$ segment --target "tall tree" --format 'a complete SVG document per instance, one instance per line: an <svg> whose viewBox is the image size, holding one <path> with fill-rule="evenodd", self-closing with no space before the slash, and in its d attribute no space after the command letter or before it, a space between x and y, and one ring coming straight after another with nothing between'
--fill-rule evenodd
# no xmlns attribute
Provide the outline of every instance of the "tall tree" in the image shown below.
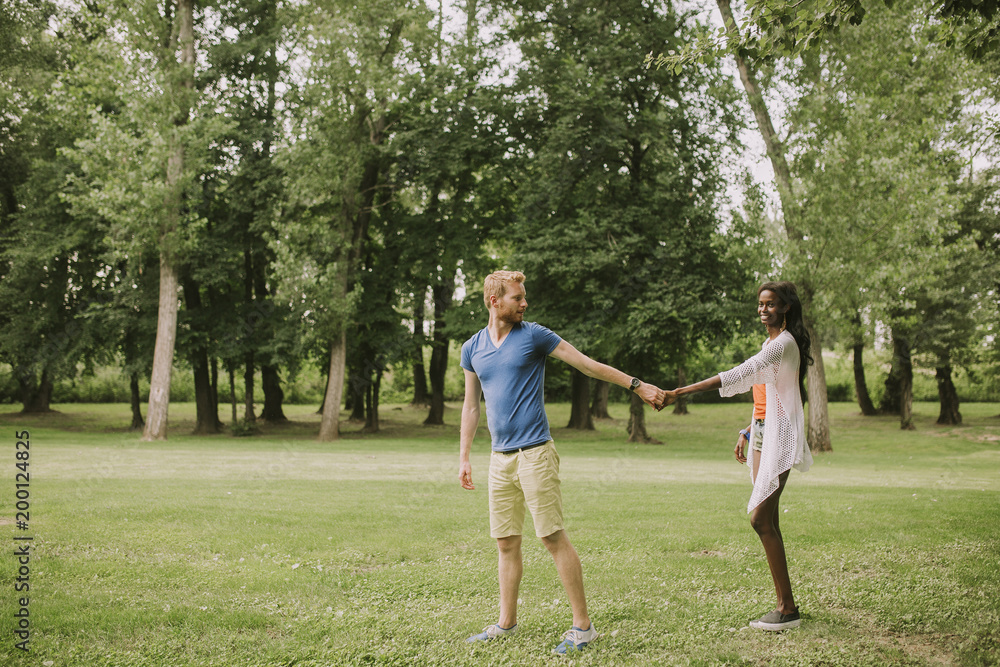
<svg viewBox="0 0 1000 667"><path fill-rule="evenodd" d="M280 364L289 362L291 332L287 331L287 311L274 302L277 287L273 267L275 258L272 247L277 237L276 216L282 196L282 174L275 161L275 154L281 143L279 108L281 94L279 88L285 81L291 49L285 24L294 22L298 11L277 0L257 0L253 2L231 2L220 5L219 39L208 54L215 80L213 92L225 105L236 126L228 139L234 158L221 196L224 200L224 233L229 240L238 239L241 258L235 274L241 284L228 295L241 301L239 320L242 333L239 340L244 379L245 417L251 423L255 418L255 370L259 364L264 398L261 418L271 422L286 422L282 406L283 394L279 373Z"/></svg>
<svg viewBox="0 0 1000 667"><path fill-rule="evenodd" d="M505 224L509 190L503 186L504 124L501 87L486 78L497 61L484 45L480 21L486 13L475 0L462 5L462 24L451 33L444 30L444 15L439 11L436 32L428 49L420 52L421 77L406 113L402 115L394 156L393 184L409 204L409 214L399 217L400 233L409 238L400 263L410 268L407 283L415 298L421 300L429 290L431 311L420 311L422 321L431 320L428 343L430 348L428 412L425 425L444 425L445 385L451 342L460 340L466 321L457 326L455 293L460 279L467 287L494 268L483 258L483 242L493 230ZM422 354L417 354L415 371L422 369ZM423 340L423 330L414 330L414 335Z"/></svg>
<svg viewBox="0 0 1000 667"><path fill-rule="evenodd" d="M362 7L333 0L315 3L304 16L306 26L302 44L308 49L310 66L295 113L297 141L286 159L292 205L286 213L289 232L299 231L290 250L290 262L315 273L308 296L323 312L323 331L330 354L328 380L319 437L322 441L339 438L339 417L345 372L348 328L353 317L352 295L373 212L377 190L385 186L388 143L410 84L406 62L425 45L428 14L422 3L375 2Z"/></svg>
<svg viewBox="0 0 1000 667"><path fill-rule="evenodd" d="M952 211L960 205L962 136L956 130L980 112L965 103L965 92L977 88L978 68L959 52L934 41L936 26L926 20L922 5L903 1L892 8L877 7L862 25L830 35L808 52L791 68L794 97L786 113L791 131L786 141L791 156L803 240L799 245L805 251L817 312L829 321L853 321L848 337L855 347L855 362L861 362L859 311L864 311L870 327L878 319L892 327L896 363L887 385L885 409L901 414L903 428L910 428L908 389L912 381L912 356L929 348L931 329L916 315L927 308L913 305L937 292L937 270L958 258L946 239Z"/></svg>
<svg viewBox="0 0 1000 667"><path fill-rule="evenodd" d="M112 3L99 7L105 28L88 49L95 53L76 76L86 86L103 87L122 102L117 107L92 110L85 136L78 140L74 149L66 151L79 166L81 173L67 194L75 209L89 212L109 225L104 240L117 257L142 267L141 259L152 251L159 260L157 324L148 412L143 439L165 439L174 349L176 344L180 278L184 270L184 260L195 232L204 221L198 213L202 195L198 177L212 157L209 149L229 122L210 104L206 105L196 82L195 13L192 0L162 4L151 1L124 5Z"/></svg>
<svg viewBox="0 0 1000 667"><path fill-rule="evenodd" d="M740 124L728 111L736 95L716 67L696 68L681 78L665 70L647 71L629 54L684 40L683 18L669 9L633 2L594 6L590 3L568 1L555 3L519 3L509 9L514 17L512 34L525 58L514 93L522 100L523 121L511 132L528 156L518 177L519 221L511 237L531 240L515 246L515 260L529 273L528 300L533 315L585 352L652 381L684 358L687 345L721 326L717 304L728 289L715 210L721 184L718 168L723 150L721 135ZM587 427L590 395L585 379L577 377L572 395L579 426ZM631 441L648 441L642 403L633 397L629 430Z"/></svg>
<svg viewBox="0 0 1000 667"><path fill-rule="evenodd" d="M786 276L798 284L804 312L804 324L811 338L811 355L814 362L807 370L808 422L807 440L813 451L831 451L827 392L822 352L822 340L813 318L815 287L804 268L807 252L803 245L805 238L801 226L801 203L795 194L784 143L776 131L753 66L738 49L734 55L742 84L753 112L773 170L775 183L781 205L782 221L786 238L802 269L798 274ZM735 42L740 39L739 29L733 16L729 0L716 0L728 34Z"/></svg>
<svg viewBox="0 0 1000 667"><path fill-rule="evenodd" d="M106 360L109 349L86 313L101 300L107 272L102 260L101 234L96 217L76 217L62 196L64 183L76 174L78 166L63 154L81 135L89 105L101 105L108 100L99 90L79 97L64 89L63 83L71 79L94 35L86 16L73 25L67 11L49 3L29 2L15 8L8 4L0 8L0 67L4 72L4 82L0 89L0 306L0 358L12 366L25 412L49 412L54 384L60 376L76 374L78 361Z"/></svg>

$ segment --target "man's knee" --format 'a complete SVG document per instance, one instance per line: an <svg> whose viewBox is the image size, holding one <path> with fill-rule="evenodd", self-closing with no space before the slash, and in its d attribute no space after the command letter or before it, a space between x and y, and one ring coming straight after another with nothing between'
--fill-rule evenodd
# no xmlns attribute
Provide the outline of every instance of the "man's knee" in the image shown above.
<svg viewBox="0 0 1000 667"><path fill-rule="evenodd" d="M497 539L498 550L505 555L518 552L520 551L522 539L522 535L514 535Z"/></svg>
<svg viewBox="0 0 1000 667"><path fill-rule="evenodd" d="M567 538L564 530L558 530L550 534L540 538L547 549L551 552L556 552L566 544L568 544L568 538Z"/></svg>

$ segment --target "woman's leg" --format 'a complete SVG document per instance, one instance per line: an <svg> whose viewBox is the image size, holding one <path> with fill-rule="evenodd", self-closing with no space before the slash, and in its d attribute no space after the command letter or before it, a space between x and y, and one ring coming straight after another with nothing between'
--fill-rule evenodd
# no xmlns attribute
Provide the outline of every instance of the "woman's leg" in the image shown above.
<svg viewBox="0 0 1000 667"><path fill-rule="evenodd" d="M785 551L779 525L779 500L790 471L786 471L779 476L779 486L770 496L754 509L751 515L751 523L762 542L775 586L777 601L777 610L783 614L790 614L797 609L793 596L787 566Z"/></svg>

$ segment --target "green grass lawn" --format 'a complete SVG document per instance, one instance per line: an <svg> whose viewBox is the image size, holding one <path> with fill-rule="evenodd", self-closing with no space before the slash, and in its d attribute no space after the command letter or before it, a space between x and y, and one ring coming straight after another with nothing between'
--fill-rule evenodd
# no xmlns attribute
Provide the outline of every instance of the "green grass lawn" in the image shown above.
<svg viewBox="0 0 1000 667"><path fill-rule="evenodd" d="M4 541L0 566L0 665L559 665L550 653L571 617L551 559L538 540L527 537L518 635L493 645L471 647L462 640L497 618L496 549L488 533L486 479L489 434L482 427L472 456L476 492L463 491L457 482L458 410L450 405L447 427L421 427L422 411L384 405L382 433L362 436L350 424L339 443L317 443L318 417L306 406L288 408L293 423L250 438L190 436L193 406L171 406L171 440L150 445L119 427L128 423L127 405L64 405L56 415L20 416L13 406L0 407ZM935 404L916 404L916 432L901 432L894 418L861 418L853 404L831 404L834 452L818 456L811 472L792 472L783 500L782 522L796 597L805 618L802 628L775 635L749 630L747 621L774 607L774 593L763 551L746 518L749 477L731 456L738 429L749 417L750 405L695 405L688 417L649 413L649 429L664 445L629 445L624 442L625 406L612 406L617 419L587 433L553 429L560 452L568 533L582 557L591 615L602 636L574 665L737 664L828 665L999 664L1000 640L1000 404L963 404L964 426L937 427ZM30 569L30 654L15 649L15 535L33 535ZM30 531L17 531L14 520L15 430L31 430ZM568 405L549 405L552 424L568 422Z"/></svg>

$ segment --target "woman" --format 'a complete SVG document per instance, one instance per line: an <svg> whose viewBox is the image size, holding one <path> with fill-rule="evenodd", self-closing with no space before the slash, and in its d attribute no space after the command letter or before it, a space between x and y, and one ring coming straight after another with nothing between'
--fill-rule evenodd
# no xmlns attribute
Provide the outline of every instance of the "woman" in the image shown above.
<svg viewBox="0 0 1000 667"><path fill-rule="evenodd" d="M791 467L805 472L812 464L811 453L806 445L802 401L802 382L807 364L813 361L809 354L810 340L802 320L802 308L794 284L787 282L767 282L758 288L758 313L769 334L760 352L737 367L697 383L661 393L660 409L674 402L678 396L716 389L725 397L750 391L754 384L764 384L766 396L763 434L760 453L750 447L747 452L752 473L753 491L748 506L752 526L760 538L766 554L777 596L777 608L751 622L751 627L762 630L777 631L798 627L802 622L792 594L782 536L779 527L779 500ZM743 461L741 436L736 449L737 459Z"/></svg>

